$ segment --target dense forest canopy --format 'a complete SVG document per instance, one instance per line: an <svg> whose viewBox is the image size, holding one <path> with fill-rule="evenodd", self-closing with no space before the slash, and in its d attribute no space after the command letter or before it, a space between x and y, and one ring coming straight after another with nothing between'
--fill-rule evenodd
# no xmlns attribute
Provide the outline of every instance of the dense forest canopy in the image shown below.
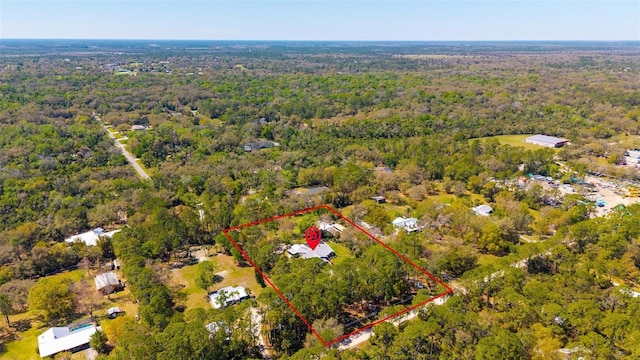
<svg viewBox="0 0 640 360"><path fill-rule="evenodd" d="M519 179L534 174L561 182L580 184L588 173L603 173L620 180L639 181L638 168L620 166L626 150L640 148L640 47L637 43L559 42L467 43L271 42L0 40L0 307L3 315L33 314L33 324L65 324L92 313L95 303L71 281L49 277L62 271L83 268L89 275L117 256L138 316L116 319L103 355L114 359L259 358L264 355L249 312L261 306L271 355L283 359L486 359L560 358L559 348L594 358L632 358L640 356L639 302L623 284L636 289L640 283L639 205L615 208L607 216L597 217L595 206L579 193L558 197L559 190L540 185L513 186ZM415 319L396 327L388 323L377 326L366 347L342 351L324 348L267 286L255 299L221 310L191 306L188 291L173 285L171 266L182 252L213 247L243 268L242 257L220 232L227 228L323 203L331 204L355 222L368 224L387 244L454 286L455 292L443 305L424 307ZM348 290L353 283L385 300L408 291L400 286L407 270L370 248L347 238L342 241L359 260L320 271L306 283L291 267L308 270L323 265L305 260L276 260L268 243L255 254L272 269L277 282L289 291L308 293L313 306L335 308L335 301L314 295L313 287L335 273L345 277L343 297L361 299ZM572 144L560 149L503 144L492 136L539 133L567 138ZM64 242L64 238L99 227L124 230L94 246ZM143 165L151 180L141 180L109 136L113 136ZM390 223L401 216L418 218L420 232L400 233ZM207 267L193 264L205 292L215 284L211 276L222 264ZM331 316L311 319L321 331L338 334L342 331ZM375 274L390 284L377 284L372 277L347 278L351 270L365 275L371 264L382 264ZM475 216L469 207L487 203L494 207L491 217ZM58 295L65 307L50 309L41 298ZM296 188L328 187L321 196L306 196ZM209 336L204 326L212 322L225 329ZM8 327L2 338L16 340L18 330ZM376 195L385 197L385 205L371 199ZM254 280L266 286L257 272Z"/></svg>

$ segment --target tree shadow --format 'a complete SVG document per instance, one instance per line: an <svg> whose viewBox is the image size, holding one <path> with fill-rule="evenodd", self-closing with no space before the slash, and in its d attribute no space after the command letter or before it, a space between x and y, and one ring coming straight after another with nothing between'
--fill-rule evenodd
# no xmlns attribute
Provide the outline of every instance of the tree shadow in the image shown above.
<svg viewBox="0 0 640 360"><path fill-rule="evenodd" d="M12 328L19 332L24 332L32 328L32 324L30 319L22 319L24 320L19 320L12 322Z"/></svg>

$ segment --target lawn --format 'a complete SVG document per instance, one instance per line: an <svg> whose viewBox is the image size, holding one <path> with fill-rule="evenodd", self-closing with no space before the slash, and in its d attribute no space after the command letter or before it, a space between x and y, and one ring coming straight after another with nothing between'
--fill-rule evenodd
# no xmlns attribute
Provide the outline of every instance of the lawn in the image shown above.
<svg viewBox="0 0 640 360"><path fill-rule="evenodd" d="M345 260L354 258L349 249L343 245L337 243L331 242L327 244L333 249L336 254L336 258L332 259L332 263L337 265L345 261Z"/></svg>
<svg viewBox="0 0 640 360"><path fill-rule="evenodd" d="M210 306L208 302L206 290L201 288L196 285L195 280L198 274L198 269L197 265L190 265L182 268L173 270L172 272L174 281L180 285L185 285L181 290L181 294L186 295L184 306L188 309L198 308L198 307L207 309Z"/></svg>
<svg viewBox="0 0 640 360"><path fill-rule="evenodd" d="M18 340L10 342L6 344L6 352L1 354L2 359L13 359L20 360L41 359L37 351L37 337L49 327L43 325L42 327L32 321L32 327L26 331L19 334ZM16 316L10 316L12 322L18 321ZM32 314L25 313L30 316ZM22 316L26 314L18 314Z"/></svg>
<svg viewBox="0 0 640 360"><path fill-rule="evenodd" d="M222 281L213 285L210 289L212 291L228 286L243 286L250 290L251 294L256 297L262 292L262 287L257 283L253 266L238 267L232 257L227 255L216 255L208 258L214 263L215 271L223 277ZM198 287L195 280L198 275L198 265L190 265L172 271L174 284L183 285L185 286L179 291L186 296L184 303L187 310L195 308L203 308L207 309L211 306L207 297L207 291Z"/></svg>
<svg viewBox="0 0 640 360"><path fill-rule="evenodd" d="M477 262L479 266L486 266L495 263L500 257L494 255L488 254L479 254Z"/></svg>
<svg viewBox="0 0 640 360"><path fill-rule="evenodd" d="M533 150L544 149L545 147L537 145L524 142L524 138L525 139L533 135L530 134L528 135L502 135L472 139L470 140L478 140L482 142L488 139L497 139L501 144L516 147L521 147L527 150ZM553 149L554 151L558 151L560 149Z"/></svg>

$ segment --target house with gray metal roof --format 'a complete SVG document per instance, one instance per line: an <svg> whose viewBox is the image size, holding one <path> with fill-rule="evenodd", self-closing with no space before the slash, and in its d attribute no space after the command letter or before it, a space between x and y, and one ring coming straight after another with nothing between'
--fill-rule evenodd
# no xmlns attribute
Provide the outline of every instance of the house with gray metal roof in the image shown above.
<svg viewBox="0 0 640 360"><path fill-rule="evenodd" d="M332 248L324 242L320 242L315 249L311 249L308 245L304 244L295 244L291 246L288 250L288 254L291 256L296 257L296 256L304 259L315 258L319 258L326 262L327 262L336 255Z"/></svg>
<svg viewBox="0 0 640 360"><path fill-rule="evenodd" d="M568 139L538 134L529 137L524 140L525 142L533 144L547 147L556 148L561 147L569 142Z"/></svg>

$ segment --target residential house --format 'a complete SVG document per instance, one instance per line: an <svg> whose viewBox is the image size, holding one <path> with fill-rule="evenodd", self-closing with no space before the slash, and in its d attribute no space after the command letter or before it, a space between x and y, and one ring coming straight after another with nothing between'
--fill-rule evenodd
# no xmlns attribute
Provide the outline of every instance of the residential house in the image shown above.
<svg viewBox="0 0 640 360"><path fill-rule="evenodd" d="M372 198L375 202L379 204L384 203L385 203L386 200L384 196L373 196Z"/></svg>
<svg viewBox="0 0 640 360"><path fill-rule="evenodd" d="M251 142L243 146L243 149L248 152L250 152L262 149L269 148L276 146L279 146L279 143L270 141L262 140L259 141Z"/></svg>
<svg viewBox="0 0 640 360"><path fill-rule="evenodd" d="M148 128L148 126L144 125L133 125L131 128L132 131L140 131L147 130Z"/></svg>
<svg viewBox="0 0 640 360"><path fill-rule="evenodd" d="M418 231L419 229L418 225L418 221L416 218L412 218L398 217L392 221L392 223L395 227L399 229L403 229L407 232L411 232Z"/></svg>
<svg viewBox="0 0 640 360"><path fill-rule="evenodd" d="M547 147L556 148L561 147L569 142L568 139L538 134L539 135L534 135L529 137L524 140L524 142Z"/></svg>
<svg viewBox="0 0 640 360"><path fill-rule="evenodd" d="M472 209L476 215L483 216L490 216L490 215L493 211L492 207L488 205L481 205L477 206L472 208Z"/></svg>
<svg viewBox="0 0 640 360"><path fill-rule="evenodd" d="M625 162L629 165L640 165L640 151L638 150L627 150L625 153Z"/></svg>
<svg viewBox="0 0 640 360"><path fill-rule="evenodd" d="M230 305L238 303L249 298L249 296L246 292L245 288L241 286L233 287L234 286L229 286L218 290L214 292L209 295L209 299L214 309L224 308Z"/></svg>
<svg viewBox="0 0 640 360"><path fill-rule="evenodd" d="M87 324L75 328L65 327L53 327L38 336L38 350L41 358L50 357L61 352L69 351L73 353L79 351L89 348L89 343L92 335L97 331L101 331L101 327L97 327L93 324Z"/></svg>
<svg viewBox="0 0 640 360"><path fill-rule="evenodd" d="M107 272L109 273L104 273L96 276L94 282L95 280L96 289L104 295L110 294L123 288L123 284L121 282L117 277L115 273L111 272Z"/></svg>
<svg viewBox="0 0 640 360"><path fill-rule="evenodd" d="M319 221L318 223L318 227L321 231L326 232L328 232L334 235L338 235L343 232L345 228L343 225L335 223L330 223L323 221Z"/></svg>
<svg viewBox="0 0 640 360"><path fill-rule="evenodd" d="M383 165L380 165L375 168L374 167L374 171L378 172L393 173L392 169L388 167Z"/></svg>
<svg viewBox="0 0 640 360"><path fill-rule="evenodd" d="M295 257L299 257L304 259L315 258L319 258L326 262L335 257L337 255L330 246L325 243L321 241L316 247L315 249L311 249L307 244L295 244L291 246L288 251L289 256Z"/></svg>
<svg viewBox="0 0 640 360"><path fill-rule="evenodd" d="M72 236L66 239L65 238L65 242L84 242L88 246L96 246L97 242L100 237L107 237L111 238L114 234L121 231L121 229L115 230L109 232L105 232L103 228L99 227L94 230Z"/></svg>

